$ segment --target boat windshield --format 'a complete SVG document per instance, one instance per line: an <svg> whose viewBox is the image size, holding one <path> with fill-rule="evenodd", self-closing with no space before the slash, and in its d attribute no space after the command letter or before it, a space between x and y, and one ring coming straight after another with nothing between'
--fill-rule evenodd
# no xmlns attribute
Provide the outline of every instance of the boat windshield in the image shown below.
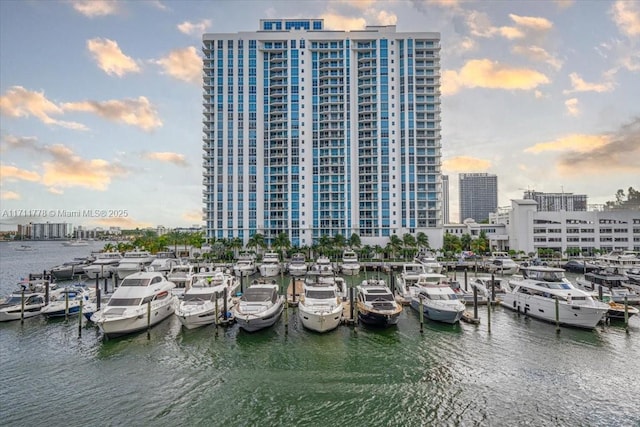
<svg viewBox="0 0 640 427"><path fill-rule="evenodd" d="M149 285L149 279L143 278L125 278L121 284L120 286L141 287L145 287Z"/></svg>
<svg viewBox="0 0 640 427"><path fill-rule="evenodd" d="M430 299L433 300L457 300L458 298L456 294L426 294L425 296Z"/></svg>
<svg viewBox="0 0 640 427"><path fill-rule="evenodd" d="M113 307L132 306L136 306L140 305L141 299L142 298L111 298L108 303L107 305Z"/></svg>
<svg viewBox="0 0 640 427"><path fill-rule="evenodd" d="M306 292L306 296L307 298L316 299L330 299L335 298L335 292L331 290L307 290Z"/></svg>
<svg viewBox="0 0 640 427"><path fill-rule="evenodd" d="M12 305L21 304L22 298L21 296L9 296L3 303L2 301L2 305ZM25 303L27 298L28 297L25 297Z"/></svg>
<svg viewBox="0 0 640 427"><path fill-rule="evenodd" d="M213 301L215 297L215 292L210 292L212 293L204 293L190 294L188 293L183 296L183 301L188 302L203 301L207 301L209 300Z"/></svg>
<svg viewBox="0 0 640 427"><path fill-rule="evenodd" d="M264 302L274 300L273 293L271 289L250 289L245 292L241 298L242 301L251 302Z"/></svg>
<svg viewBox="0 0 640 427"><path fill-rule="evenodd" d="M382 294L366 294L365 297L366 301L392 301L394 300L393 296L389 293L386 293Z"/></svg>

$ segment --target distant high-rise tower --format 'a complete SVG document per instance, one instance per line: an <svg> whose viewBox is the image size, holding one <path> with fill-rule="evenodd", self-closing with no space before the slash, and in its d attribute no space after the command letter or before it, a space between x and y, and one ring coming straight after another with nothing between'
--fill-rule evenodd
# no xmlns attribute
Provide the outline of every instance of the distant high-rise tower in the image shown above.
<svg viewBox="0 0 640 427"><path fill-rule="evenodd" d="M204 144L203 199L207 238L240 238L246 243L254 233L261 233L270 245L281 232L288 236L293 246L310 246L322 236L359 234L363 242L383 244L393 234L413 233L442 226L440 98L440 34L433 32L398 33L395 26L367 26L363 31L325 31L323 19L263 19L257 32L203 34L203 68Z"/></svg>
<svg viewBox="0 0 640 427"><path fill-rule="evenodd" d="M459 179L460 223L468 218L472 218L477 222L482 222L488 219L490 213L496 212L498 206L497 189L497 176L492 174L482 173L461 173Z"/></svg>
<svg viewBox="0 0 640 427"><path fill-rule="evenodd" d="M449 211L450 207L449 186L449 179L448 175L442 175L442 196L443 216L442 220L444 224L450 224L450 215Z"/></svg>
<svg viewBox="0 0 640 427"><path fill-rule="evenodd" d="M538 203L537 210L539 212L559 211L563 210L568 211L587 211L587 195L581 195L570 193L551 193L537 192L533 190L529 190L524 193L524 199L529 199L534 200Z"/></svg>

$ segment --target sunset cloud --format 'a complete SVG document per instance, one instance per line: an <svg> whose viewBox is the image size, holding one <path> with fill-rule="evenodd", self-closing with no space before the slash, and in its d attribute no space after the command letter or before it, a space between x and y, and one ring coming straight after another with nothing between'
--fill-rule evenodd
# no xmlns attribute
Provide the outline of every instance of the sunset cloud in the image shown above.
<svg viewBox="0 0 640 427"><path fill-rule="evenodd" d="M193 46L185 48L173 50L165 57L155 61L156 64L160 65L164 73L169 75L177 79L190 83L201 84L202 80L202 60Z"/></svg>
<svg viewBox="0 0 640 427"><path fill-rule="evenodd" d="M6 165L0 164L0 180L5 181L23 181L36 182L40 180L40 176L38 173L19 168L11 165Z"/></svg>
<svg viewBox="0 0 640 427"><path fill-rule="evenodd" d="M572 116L576 117L580 115L579 102L577 98L572 98L565 101L565 105L567 109L567 113L571 116Z"/></svg>
<svg viewBox="0 0 640 427"><path fill-rule="evenodd" d="M19 137L12 135L4 135L1 140L0 151L4 151L10 149L19 149L24 148L31 149L35 149L40 148L36 137Z"/></svg>
<svg viewBox="0 0 640 427"><path fill-rule="evenodd" d="M470 60L459 71L451 70L444 70L442 77L442 91L443 95L449 95L457 93L462 88L474 88L476 87L494 89L517 90L531 90L537 88L540 84L549 84L549 79L543 74L534 70L523 68L517 68L491 61L487 59L482 59L478 60Z"/></svg>
<svg viewBox="0 0 640 427"><path fill-rule="evenodd" d="M525 149L524 151L536 154L552 151L555 152L564 152L566 151L582 153L590 152L594 150L605 146L610 143L610 138L606 135L596 135L572 134L550 141L536 144Z"/></svg>
<svg viewBox="0 0 640 427"><path fill-rule="evenodd" d="M172 152L146 152L142 153L142 157L146 159L159 161L164 162L172 163L178 166L185 167L189 166L186 160L184 155Z"/></svg>
<svg viewBox="0 0 640 427"><path fill-rule="evenodd" d="M545 18L537 17L521 16L513 14L509 14L510 19L515 22L516 25L536 31L546 31L550 30L553 26L552 22Z"/></svg>
<svg viewBox="0 0 640 427"><path fill-rule="evenodd" d="M469 29L471 34L478 37L489 38L497 36L501 36L510 40L526 38L527 34L536 33L544 33L551 29L553 25L547 18L524 16L509 14L510 19L514 22L515 26L494 26L486 13L477 11L472 11L466 14L466 24Z"/></svg>
<svg viewBox="0 0 640 427"><path fill-rule="evenodd" d="M101 117L110 121L124 123L130 125L136 126L146 131L150 131L162 126L162 122L159 118L156 110L146 97L141 96L137 99L111 100L102 102L96 101L86 101L67 103L61 104L62 108L66 111L86 112L93 113Z"/></svg>
<svg viewBox="0 0 640 427"><path fill-rule="evenodd" d="M78 12L90 18L102 16L114 15L118 13L119 9L118 2L111 0L73 0L72 3L74 9Z"/></svg>
<svg viewBox="0 0 640 427"><path fill-rule="evenodd" d="M178 30L183 33L189 35L200 35L205 32L211 27L212 21L208 19L205 19L199 22L195 23L185 21L177 25Z"/></svg>
<svg viewBox="0 0 640 427"><path fill-rule="evenodd" d="M201 223L203 220L203 214L201 210L197 209L196 210L185 212L182 214L182 218L187 221L191 223Z"/></svg>
<svg viewBox="0 0 640 427"><path fill-rule="evenodd" d="M95 38L87 41L87 47L97 62L99 68L110 75L114 75L121 77L128 73L137 73L141 71L135 60L123 53L116 42L108 39Z"/></svg>
<svg viewBox="0 0 640 427"><path fill-rule="evenodd" d="M445 159L443 162L443 170L448 173L463 172L483 172L488 170L492 165L490 161L483 159L466 156L460 156L449 159Z"/></svg>
<svg viewBox="0 0 640 427"><path fill-rule="evenodd" d="M110 218L98 219L94 222L97 224L104 227L119 227L122 229L134 229L138 228L143 229L150 227L155 226L153 223L137 221L130 217L122 218Z"/></svg>
<svg viewBox="0 0 640 427"><path fill-rule="evenodd" d="M621 33L631 37L640 35L640 7L638 2L618 0L612 6L610 12L614 21Z"/></svg>
<svg viewBox="0 0 640 427"><path fill-rule="evenodd" d="M3 200L20 200L21 196L17 193L13 191L0 191L0 199Z"/></svg>
<svg viewBox="0 0 640 427"><path fill-rule="evenodd" d="M583 80L578 74L574 72L569 75L572 87L572 90L565 90L563 93L567 94L577 92L608 92L614 89L614 85L611 81L607 81L602 83L590 83Z"/></svg>
<svg viewBox="0 0 640 427"><path fill-rule="evenodd" d="M79 123L58 120L51 117L53 115L60 115L64 113L63 109L45 97L44 92L30 91L21 86L13 86L7 90L4 95L0 97L0 113L9 117L18 118L34 116L42 122L49 125L55 125L75 130L87 130L86 126Z"/></svg>
<svg viewBox="0 0 640 427"><path fill-rule="evenodd" d="M538 46L523 46L519 45L513 47L512 50L515 53L521 55L530 59L533 61L540 62L548 64L555 69L558 70L562 67L562 61L561 61L549 53L544 49Z"/></svg>
<svg viewBox="0 0 640 427"><path fill-rule="evenodd" d="M329 12L322 15L321 14L321 18L324 19L325 29L332 30L343 30L347 31L352 30L361 30L365 28L366 24L366 20L361 17L356 18L345 16L332 12Z"/></svg>
<svg viewBox="0 0 640 427"><path fill-rule="evenodd" d="M372 25L397 25L397 16L392 12L388 12L384 10L379 10L370 9L366 14L368 19L368 23Z"/></svg>
<svg viewBox="0 0 640 427"><path fill-rule="evenodd" d="M51 155L52 160L43 162L43 173L41 182L46 186L55 188L80 187L101 191L106 191L114 177L122 177L127 173L126 169L116 164L110 163L102 159L90 159L82 158L76 154L69 148L60 144L45 147L46 151Z"/></svg>

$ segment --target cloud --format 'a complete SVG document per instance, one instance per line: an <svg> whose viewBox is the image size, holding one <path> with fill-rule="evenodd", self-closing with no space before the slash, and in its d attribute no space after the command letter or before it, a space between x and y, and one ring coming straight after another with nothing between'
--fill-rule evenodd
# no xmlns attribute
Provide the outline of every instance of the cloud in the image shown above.
<svg viewBox="0 0 640 427"><path fill-rule="evenodd" d="M397 16L392 12L388 12L384 10L377 11L372 9L367 12L367 17L369 18L369 22L374 25L397 25Z"/></svg>
<svg viewBox="0 0 640 427"><path fill-rule="evenodd" d="M54 187L50 187L49 189L48 187L48 192L55 195L60 195L64 194L64 191L60 189Z"/></svg>
<svg viewBox="0 0 640 427"><path fill-rule="evenodd" d="M536 144L523 150L526 152L537 154L550 151L559 152L563 152L586 153L605 146L610 143L610 138L606 135L571 134L571 135L564 136L555 140Z"/></svg>
<svg viewBox="0 0 640 427"><path fill-rule="evenodd" d="M562 66L562 61L561 61L550 54L544 49L538 46L523 46L519 45L513 47L512 50L513 52L526 57L534 61L546 63L558 71Z"/></svg>
<svg viewBox="0 0 640 427"><path fill-rule="evenodd" d="M632 37L640 35L640 8L637 2L619 0L613 4L610 10L614 23L616 24L620 32L630 37Z"/></svg>
<svg viewBox="0 0 640 427"><path fill-rule="evenodd" d="M82 187L94 190L102 191L106 191L113 178L125 176L128 171L124 168L116 164L110 163L102 159L86 159L79 156L66 146L59 144L44 147L53 160L43 162L42 184L48 187L60 188L71 187Z"/></svg>
<svg viewBox="0 0 640 427"><path fill-rule="evenodd" d="M346 31L353 30L361 30L365 28L366 24L366 20L362 17L356 18L340 15L332 12L328 12L320 16L324 19L325 29L332 30L342 30Z"/></svg>
<svg viewBox="0 0 640 427"><path fill-rule="evenodd" d="M567 113L571 116L578 117L580 114L579 102L577 98L572 98L565 101L565 105L567 109Z"/></svg>
<svg viewBox="0 0 640 427"><path fill-rule="evenodd" d="M161 10L166 11L170 10L168 6L167 6L159 0L149 0L146 2L157 9Z"/></svg>
<svg viewBox="0 0 640 427"><path fill-rule="evenodd" d="M171 152L146 152L142 154L142 158L151 160L155 160L165 162L172 163L178 166L184 167L188 167L188 163L185 159L185 155Z"/></svg>
<svg viewBox="0 0 640 427"><path fill-rule="evenodd" d="M116 15L119 11L119 6L118 2L110 0L74 0L72 3L74 9L78 12L90 18L101 16Z"/></svg>
<svg viewBox="0 0 640 427"><path fill-rule="evenodd" d="M566 9L570 7L574 4L574 0L554 0L559 9Z"/></svg>
<svg viewBox="0 0 640 427"><path fill-rule="evenodd" d="M548 20L546 18L536 17L521 16L513 14L509 14L509 17L519 26L524 27L536 31L544 32L550 30L554 25Z"/></svg>
<svg viewBox="0 0 640 427"><path fill-rule="evenodd" d="M13 86L7 90L4 95L0 97L0 113L13 118L27 117L34 116L44 123L50 125L55 125L75 130L87 130L86 126L79 123L56 120L50 115L59 115L64 113L63 109L45 97L44 92L30 91L21 86Z"/></svg>
<svg viewBox="0 0 640 427"><path fill-rule="evenodd" d="M115 122L120 122L138 127L146 131L150 131L162 126L162 122L159 118L157 112L146 97L141 96L136 99L112 100L102 102L96 101L85 101L60 104L65 111L71 111L88 112L93 113L105 119Z"/></svg>
<svg viewBox="0 0 640 427"><path fill-rule="evenodd" d="M210 19L205 19L197 23L193 23L188 21L185 21L177 25L178 30L183 33L189 35L199 35L207 31L210 27L212 23Z"/></svg>
<svg viewBox="0 0 640 427"><path fill-rule="evenodd" d="M482 172L488 170L491 166L491 162L487 160L483 159L466 156L459 156L449 159L445 159L443 162L443 170L448 173L463 172Z"/></svg>
<svg viewBox="0 0 640 427"><path fill-rule="evenodd" d="M153 224L146 222L141 222L137 221L130 217L124 218L109 218L99 219L95 221L95 223L105 227L119 227L122 229L134 229L138 228L142 229L154 226Z"/></svg>
<svg viewBox="0 0 640 427"><path fill-rule="evenodd" d="M584 81L578 74L574 72L569 75L571 81L572 89L563 91L563 93L567 94L577 92L599 92L597 93L613 91L615 85L610 81L602 83L589 83Z"/></svg>
<svg viewBox="0 0 640 427"><path fill-rule="evenodd" d="M36 182L40 180L40 176L38 173L30 171L13 166L0 164L0 180L16 181L20 180L23 181Z"/></svg>
<svg viewBox="0 0 640 427"><path fill-rule="evenodd" d="M599 173L603 175L618 176L622 173L628 173L632 177L640 176L640 164L639 160L640 154L640 118L637 117L610 134L600 135L605 143L595 146L590 150L581 150L572 151L562 154L557 163L557 167L561 175L582 176L586 173Z"/></svg>
<svg viewBox="0 0 640 427"><path fill-rule="evenodd" d="M442 91L443 95L449 95L457 93L462 87L473 88L477 87L495 89L518 90L529 90L537 88L539 85L549 83L549 79L543 74L537 71L529 69L512 67L485 59L470 60L459 71L451 70L445 70L442 75Z"/></svg>
<svg viewBox="0 0 640 427"><path fill-rule="evenodd" d="M180 80L191 83L202 84L202 60L193 46L185 48L173 50L166 56L154 62L162 67L164 73Z"/></svg>
<svg viewBox="0 0 640 427"><path fill-rule="evenodd" d="M23 148L32 149L38 149L39 145L36 137L19 137L12 135L5 135L2 139L2 145L0 145L0 152L5 151L9 149L18 149Z"/></svg>
<svg viewBox="0 0 640 427"><path fill-rule="evenodd" d="M0 194L0 199L3 200L20 200L21 196L17 193L12 191L1 191Z"/></svg>
<svg viewBox="0 0 640 427"><path fill-rule="evenodd" d="M183 219L192 223L201 223L203 220L203 215L202 211L198 209L198 210L189 211L182 214Z"/></svg>
<svg viewBox="0 0 640 427"><path fill-rule="evenodd" d="M108 39L95 38L87 41L87 47L98 64L98 67L110 75L114 75L121 77L128 73L139 73L141 70L135 60L123 53L116 42Z"/></svg>

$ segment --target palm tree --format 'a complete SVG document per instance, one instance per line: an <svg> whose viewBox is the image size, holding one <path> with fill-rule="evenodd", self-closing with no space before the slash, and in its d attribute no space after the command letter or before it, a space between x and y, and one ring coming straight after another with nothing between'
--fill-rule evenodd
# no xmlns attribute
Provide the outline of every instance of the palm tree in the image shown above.
<svg viewBox="0 0 640 427"><path fill-rule="evenodd" d="M405 259L407 254L412 253L413 253L413 250L409 248L413 248L417 245L415 237L411 234L409 233L405 233L402 238L403 242L403 246L405 250Z"/></svg>
<svg viewBox="0 0 640 427"><path fill-rule="evenodd" d="M274 240L273 245L277 249L281 256L282 256L282 248L287 249L291 247L291 243L287 234L283 232L278 234Z"/></svg>
<svg viewBox="0 0 640 427"><path fill-rule="evenodd" d="M395 259L395 252L401 248L402 248L403 242L396 234L390 235L390 239L387 245L387 249L389 250L391 254L393 259Z"/></svg>
<svg viewBox="0 0 640 427"><path fill-rule="evenodd" d="M429 239L427 235L423 232L418 232L416 237L416 241L419 248L420 249L424 248L425 249L430 249Z"/></svg>
<svg viewBox="0 0 640 427"><path fill-rule="evenodd" d="M266 246L264 235L260 233L254 233L249 239L247 243L247 248L254 248L257 253L258 248L260 248L264 249Z"/></svg>
<svg viewBox="0 0 640 427"><path fill-rule="evenodd" d="M361 240L358 234L354 233L353 233L349 239L349 246L351 246L353 248L360 248L361 246Z"/></svg>
<svg viewBox="0 0 640 427"><path fill-rule="evenodd" d="M346 244L346 241L344 237L340 234L336 234L333 239L333 243L332 250L335 259L336 256L337 258L336 252L340 253Z"/></svg>

